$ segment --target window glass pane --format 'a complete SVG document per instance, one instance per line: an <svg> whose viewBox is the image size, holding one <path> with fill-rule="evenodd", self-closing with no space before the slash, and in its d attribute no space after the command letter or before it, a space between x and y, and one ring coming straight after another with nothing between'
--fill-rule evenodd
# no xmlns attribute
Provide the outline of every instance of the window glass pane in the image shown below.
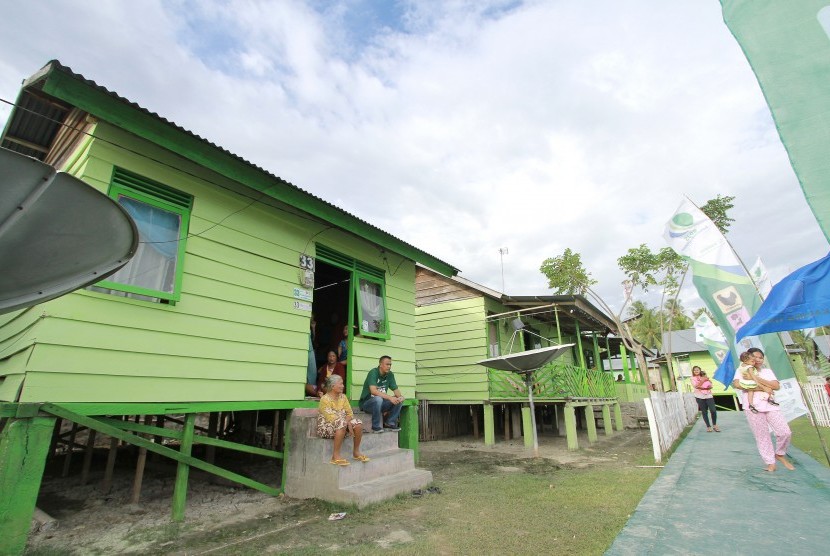
<svg viewBox="0 0 830 556"><path fill-rule="evenodd" d="M361 312L361 321L360 325L361 331L369 333L386 334L385 311L383 293L381 285L363 278L359 278L359 300Z"/></svg>
<svg viewBox="0 0 830 556"><path fill-rule="evenodd" d="M136 254L128 264L108 279L108 281L169 293L174 293L176 274L177 256L181 226L181 215L123 195L119 195L118 201L134 220L139 232L139 244Z"/></svg>

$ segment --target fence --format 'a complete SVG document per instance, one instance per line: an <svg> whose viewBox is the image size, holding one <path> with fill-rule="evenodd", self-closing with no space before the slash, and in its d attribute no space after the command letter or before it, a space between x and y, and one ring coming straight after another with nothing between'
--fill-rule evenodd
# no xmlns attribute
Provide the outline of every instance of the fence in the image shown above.
<svg viewBox="0 0 830 556"><path fill-rule="evenodd" d="M695 420L698 409L694 396L688 393L668 392L651 392L649 398L644 399L651 435L655 461L660 462L663 456L671 447L686 427Z"/></svg>
<svg viewBox="0 0 830 556"><path fill-rule="evenodd" d="M817 384L809 383L807 384L802 384L802 389L807 402L810 404L815 415L815 424L821 426L830 427L830 398L826 392L823 384Z"/></svg>
<svg viewBox="0 0 830 556"><path fill-rule="evenodd" d="M550 364L534 372L533 377L534 397L553 399L580 398L615 398L617 394L612 373L585 369L580 367L564 364ZM526 385L522 376L511 372L489 369L488 375L489 379L490 399L526 398L528 394Z"/></svg>

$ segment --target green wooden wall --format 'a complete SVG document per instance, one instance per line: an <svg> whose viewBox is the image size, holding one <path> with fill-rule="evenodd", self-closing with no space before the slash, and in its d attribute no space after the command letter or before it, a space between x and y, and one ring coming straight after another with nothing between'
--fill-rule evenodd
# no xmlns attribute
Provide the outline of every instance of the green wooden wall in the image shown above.
<svg viewBox="0 0 830 556"><path fill-rule="evenodd" d="M488 340L483 297L472 297L466 299L416 307L416 351L418 363L417 376L417 398L433 401L476 401L489 399L487 369L475 363L488 357Z"/></svg>
<svg viewBox="0 0 830 556"><path fill-rule="evenodd" d="M21 402L188 402L215 401L301 400L306 373L309 312L294 308L293 289L298 286L298 261L301 251L314 255L315 240L374 267L388 269L386 258L394 260L395 273L386 272L386 296L392 338L385 341L357 337L352 347L352 398L359 397L362 380L381 354L393 356L393 369L405 396L415 396L414 262L397 257L338 229L331 229L271 200L269 206L234 192L245 188L101 121L96 127L96 136L106 140L86 140L66 169L101 191L106 191L115 165L194 196L180 300L174 307L82 290L32 308L0 316L0 401L13 401L22 381Z"/></svg>

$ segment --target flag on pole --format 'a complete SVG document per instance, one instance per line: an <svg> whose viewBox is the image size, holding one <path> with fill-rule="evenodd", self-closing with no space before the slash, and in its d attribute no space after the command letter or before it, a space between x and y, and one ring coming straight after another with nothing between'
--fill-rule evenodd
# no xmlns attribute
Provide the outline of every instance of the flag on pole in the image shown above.
<svg viewBox="0 0 830 556"><path fill-rule="evenodd" d="M772 287L767 270L761 260L760 255L753 266L750 270L750 274L762 298L766 299Z"/></svg>
<svg viewBox="0 0 830 556"><path fill-rule="evenodd" d="M718 327L704 311L695 321L694 325L696 336L696 341L704 345L707 349L716 364L720 365L729 352L729 347L727 341L722 332Z"/></svg>
<svg viewBox="0 0 830 556"><path fill-rule="evenodd" d="M735 343L735 332L749 321L761 305L762 300L750 276L719 229L702 211L686 198L666 226L664 236L669 245L681 256L688 261L693 283L726 339L732 354L731 374L728 364L721 364L719 381L728 386L732 382L739 353L751 347L758 347L765 352L768 366L773 369L780 381L795 380L795 374L785 349L778 336L769 336L762 339L755 336L744 338L740 344ZM805 408L793 398L786 407L781 403L789 420L807 412Z"/></svg>
<svg viewBox="0 0 830 556"><path fill-rule="evenodd" d="M822 326L830 324L830 253L828 255L795 271L776 284L765 301L750 321L738 330L736 336L738 340L747 336Z"/></svg>
<svg viewBox="0 0 830 556"><path fill-rule="evenodd" d="M830 144L830 128L827 124L827 116L830 112L830 7L826 0L805 0L791 1L769 0L721 0L724 21L742 49L757 78L770 110L781 140L787 152L806 199L826 237L830 240L830 167L824 145Z"/></svg>

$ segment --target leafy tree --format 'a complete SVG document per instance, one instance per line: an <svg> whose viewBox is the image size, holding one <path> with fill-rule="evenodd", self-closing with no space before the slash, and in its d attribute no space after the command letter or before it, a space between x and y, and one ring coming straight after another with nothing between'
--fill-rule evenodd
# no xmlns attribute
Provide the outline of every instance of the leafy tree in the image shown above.
<svg viewBox="0 0 830 556"><path fill-rule="evenodd" d="M572 251L570 248L566 248L563 254L557 257L549 258L542 263L540 270L548 279L550 288L554 290L554 294L575 295L585 295L589 288L597 283L586 270L583 265L580 254Z"/></svg>
<svg viewBox="0 0 830 556"><path fill-rule="evenodd" d="M622 340L626 348L635 354L641 374L644 380L647 367L642 345L635 340L628 325L622 321L621 317L630 299L630 290L627 290L626 299L619 313L615 313L610 307L591 287L597 282L584 267L580 254L567 247L562 255L546 259L540 267L540 271L547 277L549 286L556 294L579 295L587 296L599 306L614 322L617 328L616 332Z"/></svg>
<svg viewBox="0 0 830 556"><path fill-rule="evenodd" d="M671 326L667 327L671 330L684 330L693 327L694 322L690 317L686 315L680 300L676 298L672 298L667 300L666 300L663 312L663 316L670 322Z"/></svg>
<svg viewBox="0 0 830 556"><path fill-rule="evenodd" d="M634 337L646 347L652 349L660 349L662 344L662 328L661 317L655 309L647 307L642 301L636 301L632 304L632 308L638 306L637 317L629 326Z"/></svg>
<svg viewBox="0 0 830 556"><path fill-rule="evenodd" d="M714 199L710 199L701 207L701 211L709 217L721 232L722 234L726 235L730 226L735 221L726 214L734 207L733 203L735 196L725 196L717 195Z"/></svg>

